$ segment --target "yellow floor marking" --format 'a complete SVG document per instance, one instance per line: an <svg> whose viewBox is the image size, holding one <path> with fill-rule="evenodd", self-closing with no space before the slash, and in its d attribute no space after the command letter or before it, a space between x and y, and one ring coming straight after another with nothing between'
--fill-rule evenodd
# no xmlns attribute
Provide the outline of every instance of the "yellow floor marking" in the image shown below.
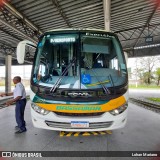
<svg viewBox="0 0 160 160"><path fill-rule="evenodd" d="M96 132L90 132L94 135L98 135L98 133Z"/></svg>
<svg viewBox="0 0 160 160"><path fill-rule="evenodd" d="M88 132L85 132L81 135L86 136L92 135Z"/></svg>
<svg viewBox="0 0 160 160"><path fill-rule="evenodd" d="M70 133L67 133L66 137L67 135L67 137L71 136L73 132L68 132Z"/></svg>
<svg viewBox="0 0 160 160"><path fill-rule="evenodd" d="M77 132L73 135L76 136L80 136L78 135L82 132Z"/></svg>
<svg viewBox="0 0 160 160"><path fill-rule="evenodd" d="M98 132L103 135L106 134L105 132L101 131Z"/></svg>
<svg viewBox="0 0 160 160"><path fill-rule="evenodd" d="M97 135L101 135L110 134L111 136L112 132L113 131L107 130L109 131L100 131L94 132L96 131L90 132L67 132L61 131L60 133L60 137L67 136L65 137L74 136L76 137L80 135L84 136Z"/></svg>
<svg viewBox="0 0 160 160"><path fill-rule="evenodd" d="M105 132L109 133L107 134L112 134L112 131L109 130Z"/></svg>
<svg viewBox="0 0 160 160"><path fill-rule="evenodd" d="M60 137L64 136L65 134L65 132L61 131L60 133Z"/></svg>

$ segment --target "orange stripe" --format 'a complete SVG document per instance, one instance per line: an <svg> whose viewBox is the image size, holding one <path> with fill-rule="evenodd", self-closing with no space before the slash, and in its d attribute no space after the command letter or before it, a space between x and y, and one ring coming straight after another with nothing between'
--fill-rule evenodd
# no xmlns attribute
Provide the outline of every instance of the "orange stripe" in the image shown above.
<svg viewBox="0 0 160 160"><path fill-rule="evenodd" d="M121 96L121 97L111 100L105 104L100 105L96 104L93 105L89 104L50 104L36 103L36 105L47 110L59 112L70 113L87 113L104 112L109 111L117 108L118 107L119 107L125 103L126 101L124 97L125 96ZM83 107L88 109L81 110L76 109L74 109L78 107ZM100 109L95 109L95 108L99 108ZM57 108L59 107L60 109Z"/></svg>

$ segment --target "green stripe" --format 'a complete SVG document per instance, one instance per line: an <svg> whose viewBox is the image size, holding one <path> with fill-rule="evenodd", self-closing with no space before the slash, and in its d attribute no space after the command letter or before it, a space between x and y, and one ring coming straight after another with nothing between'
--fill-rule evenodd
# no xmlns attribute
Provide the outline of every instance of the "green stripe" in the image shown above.
<svg viewBox="0 0 160 160"><path fill-rule="evenodd" d="M36 103L51 104L59 103L60 105L62 102L62 106L64 104L72 105L74 103L75 104L76 103L77 105L82 104L80 105L85 105L84 102L72 102L73 103L66 101L59 101L57 102L50 100L43 99L36 95L35 95L33 99L33 102ZM90 105L100 105L108 103L110 101L100 101L96 102L98 104L87 104ZM88 103L92 103L90 102L86 102L86 104Z"/></svg>

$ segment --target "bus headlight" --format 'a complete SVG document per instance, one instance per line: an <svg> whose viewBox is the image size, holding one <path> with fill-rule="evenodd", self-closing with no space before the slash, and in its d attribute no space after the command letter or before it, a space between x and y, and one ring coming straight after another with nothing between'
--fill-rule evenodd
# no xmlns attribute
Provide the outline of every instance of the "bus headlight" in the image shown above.
<svg viewBox="0 0 160 160"><path fill-rule="evenodd" d="M33 110L42 115L47 115L50 111L47 110L38 106L34 103L31 103L31 108L32 106Z"/></svg>
<svg viewBox="0 0 160 160"><path fill-rule="evenodd" d="M117 108L113 110L109 111L109 113L115 116L120 114L124 112L127 108L128 107L128 103L126 103L124 104L118 108Z"/></svg>

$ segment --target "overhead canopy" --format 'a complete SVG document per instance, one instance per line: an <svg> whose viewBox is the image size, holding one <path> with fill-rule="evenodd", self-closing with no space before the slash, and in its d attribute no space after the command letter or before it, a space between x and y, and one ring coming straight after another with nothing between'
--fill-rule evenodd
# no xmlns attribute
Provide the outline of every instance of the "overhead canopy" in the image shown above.
<svg viewBox="0 0 160 160"><path fill-rule="evenodd" d="M40 35L46 31L55 29L64 28L89 28L104 29L104 17L103 0L35 0L0 0L0 60L1 58L0 65L1 65L3 58L5 54L12 54L15 58L15 49L18 42L22 40L27 39L33 42L37 42ZM138 56L153 55L159 55L158 51L160 48L159 46L152 46L155 44L160 44L160 9L159 0L111 0L111 31L117 33L120 40L122 44L124 50L127 51L130 57ZM153 45L146 49L138 48L137 47L147 45Z"/></svg>

